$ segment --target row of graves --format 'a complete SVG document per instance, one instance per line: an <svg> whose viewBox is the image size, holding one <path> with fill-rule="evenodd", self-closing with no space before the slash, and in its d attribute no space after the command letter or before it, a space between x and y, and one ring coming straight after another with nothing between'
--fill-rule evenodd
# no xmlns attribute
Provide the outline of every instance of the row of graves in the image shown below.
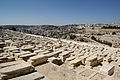
<svg viewBox="0 0 120 80"><path fill-rule="evenodd" d="M76 72L76 75L83 77L88 80L106 80L107 78L111 78L113 74L114 74L116 69L119 69L120 57L120 50L118 49L96 45L87 45L79 43L74 43L73 41L69 41L53 39L41 36L39 36L27 34L20 32L16 32L8 30L3 30L2 35L1 37L0 35L0 79L3 80L49 80L49 78L43 74L39 73L35 68L35 66L42 65L42 64L51 63L62 67L65 66L69 69L70 69Z"/></svg>

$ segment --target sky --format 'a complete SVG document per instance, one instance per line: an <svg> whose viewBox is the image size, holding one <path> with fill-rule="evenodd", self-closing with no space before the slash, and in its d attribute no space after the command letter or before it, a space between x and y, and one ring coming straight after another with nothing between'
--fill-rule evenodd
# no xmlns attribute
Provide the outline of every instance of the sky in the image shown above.
<svg viewBox="0 0 120 80"><path fill-rule="evenodd" d="M37 25L43 25L43 24L47 25L48 24L53 25L57 25L74 24L88 24L105 23L109 23L109 24L114 22L116 23L120 23L120 0L0 0L0 25L8 24L20 24Z"/></svg>

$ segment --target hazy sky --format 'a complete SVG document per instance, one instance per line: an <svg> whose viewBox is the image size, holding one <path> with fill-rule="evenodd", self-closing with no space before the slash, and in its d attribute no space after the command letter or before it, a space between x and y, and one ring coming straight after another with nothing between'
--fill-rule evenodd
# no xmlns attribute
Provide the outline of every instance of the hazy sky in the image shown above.
<svg viewBox="0 0 120 80"><path fill-rule="evenodd" d="M65 24L70 24L91 23L110 23L115 22L120 23L120 0L0 0L0 24L54 24L58 25Z"/></svg>

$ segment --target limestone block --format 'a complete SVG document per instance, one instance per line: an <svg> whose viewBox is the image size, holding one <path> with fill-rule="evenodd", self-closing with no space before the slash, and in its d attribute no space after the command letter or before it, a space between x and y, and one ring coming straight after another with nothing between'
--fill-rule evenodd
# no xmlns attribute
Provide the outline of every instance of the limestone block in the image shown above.
<svg viewBox="0 0 120 80"><path fill-rule="evenodd" d="M15 58L12 56L8 57L6 58L8 58L7 61L7 62L14 61L15 61Z"/></svg>
<svg viewBox="0 0 120 80"><path fill-rule="evenodd" d="M36 50L33 52L38 54L45 51L40 49L38 50Z"/></svg>
<svg viewBox="0 0 120 80"><path fill-rule="evenodd" d="M6 42L0 42L0 48L2 48L6 46L5 43Z"/></svg>
<svg viewBox="0 0 120 80"><path fill-rule="evenodd" d="M31 65L36 65L44 63L46 63L48 59L46 55L35 55L37 56L30 57L27 62L33 64Z"/></svg>
<svg viewBox="0 0 120 80"><path fill-rule="evenodd" d="M109 54L106 53L104 53L99 55L102 57L105 57Z"/></svg>
<svg viewBox="0 0 120 80"><path fill-rule="evenodd" d="M47 54L51 53L51 51L47 50L45 51L44 51L38 54L44 54L42 55Z"/></svg>
<svg viewBox="0 0 120 80"><path fill-rule="evenodd" d="M69 58L71 54L70 53L74 52L72 51L66 51L62 52L59 56L61 60L62 58L62 61L65 61L67 57L68 58Z"/></svg>
<svg viewBox="0 0 120 80"><path fill-rule="evenodd" d="M4 47L3 49L4 51L9 49L11 47L7 46L9 47Z"/></svg>
<svg viewBox="0 0 120 80"><path fill-rule="evenodd" d="M31 50L35 47L30 45L29 45L25 45L21 47L21 50L26 51L33 51Z"/></svg>
<svg viewBox="0 0 120 80"><path fill-rule="evenodd" d="M18 57L21 58L24 60L26 60L33 56L38 55L35 53L31 53L29 54L25 54Z"/></svg>
<svg viewBox="0 0 120 80"><path fill-rule="evenodd" d="M39 49L43 47L44 46L38 44L38 45L35 46Z"/></svg>
<svg viewBox="0 0 120 80"><path fill-rule="evenodd" d="M48 61L55 64L59 65L63 63L62 62L60 58L52 57L47 59L49 60Z"/></svg>
<svg viewBox="0 0 120 80"><path fill-rule="evenodd" d="M32 41L33 40L28 39L30 40L25 40L25 44L26 43L30 44Z"/></svg>
<svg viewBox="0 0 120 80"><path fill-rule="evenodd" d="M100 69L100 71L108 75L112 75L114 72L115 65L114 67L114 65L106 64L108 65L103 65Z"/></svg>
<svg viewBox="0 0 120 80"><path fill-rule="evenodd" d="M19 48L17 48L13 46L14 47L10 47L8 50L11 52L15 51L19 51Z"/></svg>
<svg viewBox="0 0 120 80"><path fill-rule="evenodd" d="M7 46L11 46L12 44L12 40L5 40L6 47Z"/></svg>
<svg viewBox="0 0 120 80"><path fill-rule="evenodd" d="M85 54L80 54L82 53L76 55L79 57L80 57L84 55Z"/></svg>
<svg viewBox="0 0 120 80"><path fill-rule="evenodd" d="M0 49L0 53L4 52L4 51L1 47Z"/></svg>
<svg viewBox="0 0 120 80"><path fill-rule="evenodd" d="M17 77L10 79L7 80L39 80L44 78L45 77L41 74L37 72L35 72L25 75Z"/></svg>
<svg viewBox="0 0 120 80"><path fill-rule="evenodd" d="M102 60L105 62L110 62L111 61L111 57L106 57Z"/></svg>
<svg viewBox="0 0 120 80"><path fill-rule="evenodd" d="M13 50L15 51L11 51L16 54L16 53L20 53L20 51L18 50Z"/></svg>
<svg viewBox="0 0 120 80"><path fill-rule="evenodd" d="M57 50L59 51L52 52L48 54L45 55L49 58L52 57L58 57L61 52L62 54L62 51L61 50Z"/></svg>
<svg viewBox="0 0 120 80"><path fill-rule="evenodd" d="M18 58L23 55L28 54L30 54L30 51L21 51L23 52L14 54L16 58Z"/></svg>
<svg viewBox="0 0 120 80"><path fill-rule="evenodd" d="M34 70L33 66L26 62L22 60L18 60L20 61L16 61L4 63L0 64L0 76L2 80L8 79L19 76L20 75L29 73L34 71Z"/></svg>
<svg viewBox="0 0 120 80"><path fill-rule="evenodd" d="M104 79L107 77L105 75L98 73L94 73L88 78L91 80L110 80L108 79Z"/></svg>
<svg viewBox="0 0 120 80"><path fill-rule="evenodd" d="M103 63L103 57L97 57L97 63L100 64L101 64L102 61Z"/></svg>
<svg viewBox="0 0 120 80"><path fill-rule="evenodd" d="M82 60L80 59L75 59L69 62L71 66L72 65L74 67L79 65L82 64Z"/></svg>
<svg viewBox="0 0 120 80"><path fill-rule="evenodd" d="M68 58L67 57L66 62L71 61L75 59L75 56L73 56Z"/></svg>
<svg viewBox="0 0 120 80"><path fill-rule="evenodd" d="M82 60L82 64L86 64L85 63L87 56L80 56L82 57L78 57Z"/></svg>
<svg viewBox="0 0 120 80"><path fill-rule="evenodd" d="M85 65L89 66L93 66L92 67L96 65L97 65L97 56L91 56L87 58L85 62Z"/></svg>
<svg viewBox="0 0 120 80"><path fill-rule="evenodd" d="M0 63L7 62L5 61L9 58L3 56L1 58L0 56L0 61L1 59Z"/></svg>

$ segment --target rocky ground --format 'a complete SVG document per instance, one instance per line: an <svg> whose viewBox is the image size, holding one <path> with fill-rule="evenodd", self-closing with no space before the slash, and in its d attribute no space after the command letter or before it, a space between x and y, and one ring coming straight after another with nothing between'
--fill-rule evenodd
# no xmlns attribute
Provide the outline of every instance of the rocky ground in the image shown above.
<svg viewBox="0 0 120 80"><path fill-rule="evenodd" d="M59 39L52 38L36 35L13 31L6 29L0 29L0 79L3 80L53 80L118 80L120 79L119 75L120 65L120 49L118 48L109 47L109 46L97 43L97 45L92 43L79 42L71 40Z"/></svg>

